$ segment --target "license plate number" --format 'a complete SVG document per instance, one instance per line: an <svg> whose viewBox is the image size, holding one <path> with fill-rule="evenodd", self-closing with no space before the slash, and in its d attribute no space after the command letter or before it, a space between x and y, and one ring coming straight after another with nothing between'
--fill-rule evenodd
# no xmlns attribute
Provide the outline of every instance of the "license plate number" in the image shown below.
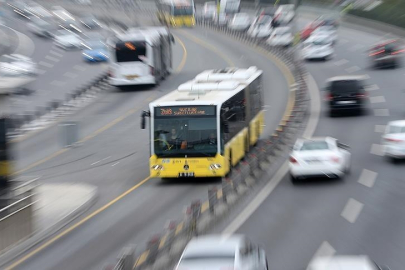
<svg viewBox="0 0 405 270"><path fill-rule="evenodd" d="M194 172L181 172L183 173L179 173L179 177L194 177Z"/></svg>
<svg viewBox="0 0 405 270"><path fill-rule="evenodd" d="M355 101L339 101L336 103L341 104L353 104L357 102Z"/></svg>

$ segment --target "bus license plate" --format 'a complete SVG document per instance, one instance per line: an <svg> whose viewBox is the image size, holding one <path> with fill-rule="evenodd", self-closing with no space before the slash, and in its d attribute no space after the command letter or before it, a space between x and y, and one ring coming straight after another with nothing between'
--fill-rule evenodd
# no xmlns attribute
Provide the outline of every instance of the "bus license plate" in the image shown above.
<svg viewBox="0 0 405 270"><path fill-rule="evenodd" d="M182 172L184 173L179 173L179 177L194 177L194 172Z"/></svg>

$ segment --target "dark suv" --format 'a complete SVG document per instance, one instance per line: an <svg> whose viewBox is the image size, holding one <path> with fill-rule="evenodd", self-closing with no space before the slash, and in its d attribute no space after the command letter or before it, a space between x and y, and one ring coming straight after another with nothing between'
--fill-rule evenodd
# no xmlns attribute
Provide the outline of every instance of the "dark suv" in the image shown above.
<svg viewBox="0 0 405 270"><path fill-rule="evenodd" d="M404 51L403 46L398 40L390 40L378 44L372 47L369 53L370 60L373 67L391 67L396 68L400 63L400 59Z"/></svg>
<svg viewBox="0 0 405 270"><path fill-rule="evenodd" d="M325 90L326 92L326 98L329 104L330 110L330 116L334 116L336 112L347 111L356 111L361 113L365 110L367 98L367 94L365 90L365 78L362 76L342 76L338 77L334 77L328 80Z"/></svg>

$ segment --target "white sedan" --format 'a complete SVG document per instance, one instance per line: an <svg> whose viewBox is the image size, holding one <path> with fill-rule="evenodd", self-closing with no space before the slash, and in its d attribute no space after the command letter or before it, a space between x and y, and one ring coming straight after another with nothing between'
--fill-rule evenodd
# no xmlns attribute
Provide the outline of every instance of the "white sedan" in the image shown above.
<svg viewBox="0 0 405 270"><path fill-rule="evenodd" d="M391 270L386 266L379 266L367 256L363 255L357 256L344 256L340 256L328 257L317 257L311 261L307 269L308 270L367 270Z"/></svg>
<svg viewBox="0 0 405 270"><path fill-rule="evenodd" d="M233 30L242 31L243 31L247 30L250 26L251 21L249 15L245 13L238 13L236 14L235 14L231 21L228 23L228 27Z"/></svg>
<svg viewBox="0 0 405 270"><path fill-rule="evenodd" d="M382 145L384 146L384 150L385 156L390 157L394 161L400 158L405 158L405 120L399 120L397 121L393 121L389 122L386 128L385 132L382 137Z"/></svg>
<svg viewBox="0 0 405 270"><path fill-rule="evenodd" d="M271 24L272 20L272 17L267 15L257 17L250 27L248 31L248 35L254 38L267 38L272 33L273 29Z"/></svg>
<svg viewBox="0 0 405 270"><path fill-rule="evenodd" d="M13 54L9 55L3 55L0 59L0 74L5 77L26 76L32 76L37 75L37 64L32 61L31 58L18 54Z"/></svg>
<svg viewBox="0 0 405 270"><path fill-rule="evenodd" d="M64 49L75 49L82 48L83 46L83 42L81 38L76 34L68 30L59 30L54 34L54 38L56 45L56 46L60 47Z"/></svg>
<svg viewBox="0 0 405 270"><path fill-rule="evenodd" d="M324 25L317 28L313 31L311 35L316 36L322 36L329 42L335 44L337 41L337 32L336 27L328 25Z"/></svg>
<svg viewBox="0 0 405 270"><path fill-rule="evenodd" d="M267 41L267 43L271 46L291 46L293 43L293 38L294 40L290 27L279 27L275 29Z"/></svg>
<svg viewBox="0 0 405 270"><path fill-rule="evenodd" d="M334 51L333 44L329 42L327 38L323 36L317 35L313 36L310 36L303 44L302 55L305 60L320 59L326 60L330 58L334 55Z"/></svg>
<svg viewBox="0 0 405 270"><path fill-rule="evenodd" d="M266 255L263 249L253 245L244 235L233 235L226 239L219 235L206 235L191 240L186 247L175 269L176 270L207 270L237 269L244 270L268 270Z"/></svg>
<svg viewBox="0 0 405 270"><path fill-rule="evenodd" d="M337 141L337 139L329 137L325 137L323 138L299 139L295 144L292 152L290 155L289 163L291 179L293 183L296 183L298 179L314 177L320 177L337 178L342 177L347 173L349 173L351 165L351 155L348 151L349 147Z"/></svg>

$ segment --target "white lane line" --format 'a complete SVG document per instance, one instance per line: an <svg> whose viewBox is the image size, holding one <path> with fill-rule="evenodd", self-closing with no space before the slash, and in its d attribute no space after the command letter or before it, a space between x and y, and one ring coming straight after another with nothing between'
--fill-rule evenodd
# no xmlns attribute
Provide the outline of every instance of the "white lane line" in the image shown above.
<svg viewBox="0 0 405 270"><path fill-rule="evenodd" d="M357 66L355 66L351 67L346 69L345 68L346 72L351 73L361 70L361 68Z"/></svg>
<svg viewBox="0 0 405 270"><path fill-rule="evenodd" d="M386 125L375 125L374 131L377 133L384 133L386 128Z"/></svg>
<svg viewBox="0 0 405 270"><path fill-rule="evenodd" d="M17 36L18 41L17 46L14 51L10 53L19 54L21 54L30 57L34 52L35 48L35 44L32 39L31 39L27 36L17 31L12 28L5 25L2 26L5 27L13 31Z"/></svg>
<svg viewBox="0 0 405 270"><path fill-rule="evenodd" d="M57 87L62 86L66 84L66 82L54 80L55 81L50 82L50 85L55 86L59 86Z"/></svg>
<svg viewBox="0 0 405 270"><path fill-rule="evenodd" d="M58 58L47 55L45 58L46 59L54 62L58 62L61 60Z"/></svg>
<svg viewBox="0 0 405 270"><path fill-rule="evenodd" d="M87 70L86 69L86 68L79 65L75 65L73 68L76 70L83 71Z"/></svg>
<svg viewBox="0 0 405 270"><path fill-rule="evenodd" d="M376 155L380 156L384 156L384 146L379 144L372 144L370 151L370 153Z"/></svg>
<svg viewBox="0 0 405 270"><path fill-rule="evenodd" d="M327 260L331 259L334 255L336 252L336 250L326 241L324 241L317 250L313 256L310 262L314 261L316 259L321 257Z"/></svg>
<svg viewBox="0 0 405 270"><path fill-rule="evenodd" d="M46 73L46 70L44 70L38 69L37 72L38 74L42 75Z"/></svg>
<svg viewBox="0 0 405 270"><path fill-rule="evenodd" d="M368 91L372 91L379 90L380 89L378 85L374 84L372 85L371 85L365 88L367 89L364 90Z"/></svg>
<svg viewBox="0 0 405 270"><path fill-rule="evenodd" d="M373 96L375 97L370 97L370 102L373 103L381 103L386 102L385 97L383 96Z"/></svg>
<svg viewBox="0 0 405 270"><path fill-rule="evenodd" d="M364 168L359 178L358 183L359 183L367 187L372 188L374 185L378 174L375 172L365 169Z"/></svg>
<svg viewBox="0 0 405 270"><path fill-rule="evenodd" d="M341 216L351 223L355 223L364 206L365 205L356 200L352 198L351 197L348 201L341 214Z"/></svg>
<svg viewBox="0 0 405 270"><path fill-rule="evenodd" d="M121 162L117 162L113 164L111 165L114 166L115 166Z"/></svg>
<svg viewBox="0 0 405 270"><path fill-rule="evenodd" d="M70 72L66 72L63 76L67 77L71 79L73 79L77 77L79 75Z"/></svg>
<svg viewBox="0 0 405 270"><path fill-rule="evenodd" d="M58 57L63 57L63 54L55 51L54 50L50 50L50 52L49 53L54 55Z"/></svg>
<svg viewBox="0 0 405 270"><path fill-rule="evenodd" d="M55 65L53 64L41 61L37 64L50 68L51 68Z"/></svg>
<svg viewBox="0 0 405 270"><path fill-rule="evenodd" d="M341 60L334 62L334 65L339 66L343 65L349 62L349 61L345 59L341 59Z"/></svg>
<svg viewBox="0 0 405 270"><path fill-rule="evenodd" d="M390 114L389 115L389 110L387 109L374 109L374 115L377 116L389 116Z"/></svg>
<svg viewBox="0 0 405 270"><path fill-rule="evenodd" d="M90 165L92 166L98 164L100 162L110 158L112 156L109 156L105 158L95 162Z"/></svg>
<svg viewBox="0 0 405 270"><path fill-rule="evenodd" d="M231 235L237 231L245 222L257 209L265 200L272 192L283 178L288 171L290 162L286 161L271 179L257 195L237 217L224 229L222 233L227 237ZM310 114L309 119L303 134L303 138L310 138L314 133L319 120L320 114L320 107L321 105L319 93L319 89L316 83L314 78L309 74L307 76L308 87L310 94Z"/></svg>

